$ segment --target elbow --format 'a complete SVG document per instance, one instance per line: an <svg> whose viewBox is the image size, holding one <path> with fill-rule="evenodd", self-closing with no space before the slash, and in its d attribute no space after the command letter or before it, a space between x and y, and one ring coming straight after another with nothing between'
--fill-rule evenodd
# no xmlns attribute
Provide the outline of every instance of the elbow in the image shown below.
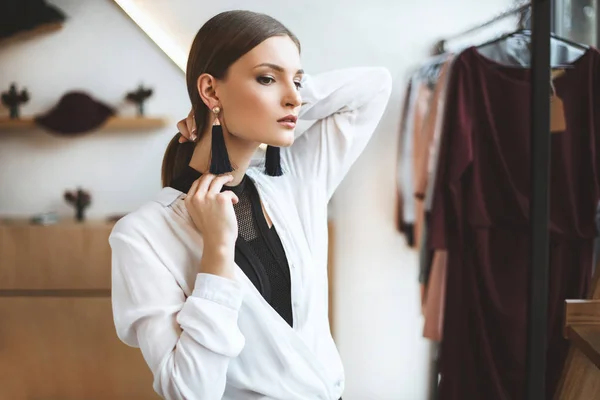
<svg viewBox="0 0 600 400"><path fill-rule="evenodd" d="M372 72L374 81L373 86L377 89L377 93L386 98L386 99L390 97L392 89L392 77L390 71L385 67L375 67Z"/></svg>
<svg viewBox="0 0 600 400"><path fill-rule="evenodd" d="M200 359L192 357L180 348L174 350L158 365L153 368L153 389L160 397L166 400L195 399L222 399L226 385L227 369L229 361L218 357L214 357L208 354Z"/></svg>
<svg viewBox="0 0 600 400"><path fill-rule="evenodd" d="M358 78L361 82L362 89L360 94L358 94L358 98L361 103L360 108L365 106L370 109L385 108L391 95L392 87L392 77L390 71L385 67L367 67L362 69L362 74Z"/></svg>
<svg viewBox="0 0 600 400"><path fill-rule="evenodd" d="M368 69L367 73L368 75L368 84L367 93L364 94L363 99L364 103L363 108L365 114L371 116L375 119L379 120L387 107L392 91L392 77L389 70L384 67L373 67Z"/></svg>

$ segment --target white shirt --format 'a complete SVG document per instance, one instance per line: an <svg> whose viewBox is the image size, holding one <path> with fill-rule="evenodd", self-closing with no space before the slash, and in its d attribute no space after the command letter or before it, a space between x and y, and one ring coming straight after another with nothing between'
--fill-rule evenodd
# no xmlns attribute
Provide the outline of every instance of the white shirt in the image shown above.
<svg viewBox="0 0 600 400"><path fill-rule="evenodd" d="M218 399L339 400L344 388L343 366L330 332L328 318L327 251L327 203L336 188L366 145L383 114L391 92L391 76L384 68L352 68L320 74L306 80L301 92L303 103L296 132L298 136L292 147L280 149L284 176L272 177L265 175L259 165L252 164L246 173L256 186L267 213L276 227L290 264L291 292L294 327L290 327L265 300L239 267L235 266L235 280L198 272L202 253L202 237L190 218L184 203L185 194L169 187L161 189L156 198L118 221L109 238L112 251L112 300L115 326L119 338L129 346L139 347L154 376L154 390L165 399L209 400Z"/></svg>

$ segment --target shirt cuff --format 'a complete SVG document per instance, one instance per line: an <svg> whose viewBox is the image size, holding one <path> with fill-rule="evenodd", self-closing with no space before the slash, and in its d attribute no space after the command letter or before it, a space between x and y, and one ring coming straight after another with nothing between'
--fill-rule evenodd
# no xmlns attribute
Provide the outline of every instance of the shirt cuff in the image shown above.
<svg viewBox="0 0 600 400"><path fill-rule="evenodd" d="M191 296L202 298L219 304L238 311L241 306L244 294L242 285L240 282L213 274L205 273L198 273L196 277L195 286Z"/></svg>

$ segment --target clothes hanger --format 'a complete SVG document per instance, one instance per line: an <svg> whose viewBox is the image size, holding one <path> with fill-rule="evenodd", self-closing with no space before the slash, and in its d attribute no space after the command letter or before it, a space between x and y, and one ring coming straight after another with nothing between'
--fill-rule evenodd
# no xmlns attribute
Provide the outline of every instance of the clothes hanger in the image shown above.
<svg viewBox="0 0 600 400"><path fill-rule="evenodd" d="M521 37L526 42L527 50L531 53L531 30L525 29L521 29L507 33L478 45L473 47L479 50L483 48L506 40L513 37ZM582 52L578 58L591 48L584 44L578 43L562 37L551 32L550 36L553 40L557 41L564 45L572 51ZM568 62L566 63L562 63L552 66L553 71L560 70L565 70L572 69L576 66L572 63Z"/></svg>
<svg viewBox="0 0 600 400"><path fill-rule="evenodd" d="M518 10L519 20L517 26L519 27L516 31L508 33L481 45L477 46L477 48L496 43L516 35L522 35L531 38L531 14L532 10L530 6ZM588 50L589 46L573 41L550 32L550 37L554 39L570 46L578 50Z"/></svg>
<svg viewBox="0 0 600 400"><path fill-rule="evenodd" d="M521 35L527 37L531 37L531 31L527 29L521 29L505 34L478 45L475 47L479 48L494 44L500 42L509 38L517 35ZM551 32L550 37L563 43L575 48L579 50L588 50L590 46L576 42L570 40L555 34Z"/></svg>

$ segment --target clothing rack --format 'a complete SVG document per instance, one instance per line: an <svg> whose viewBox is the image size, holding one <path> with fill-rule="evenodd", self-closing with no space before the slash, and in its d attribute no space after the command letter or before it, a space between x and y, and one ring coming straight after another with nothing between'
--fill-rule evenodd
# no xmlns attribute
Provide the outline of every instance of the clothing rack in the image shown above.
<svg viewBox="0 0 600 400"><path fill-rule="evenodd" d="M499 14L487 21L483 23L454 35L447 37L444 39L439 41L435 46L434 54L443 54L446 50L446 42L463 37L478 31L491 25L507 17L512 16L517 14L521 14L521 21L519 22L519 26L524 25L523 16L524 12L532 7L532 2L527 2L520 5L517 5Z"/></svg>
<svg viewBox="0 0 600 400"><path fill-rule="evenodd" d="M546 398L545 389L547 328L549 248L549 190L550 178L550 87L549 82L551 75L550 57L551 5L549 0L533 0L531 18L532 28L532 97L531 120L532 124L531 139L531 165L532 195L530 203L531 229L531 265L529 285L527 356L527 399L532 400L537 399L541 400Z"/></svg>
<svg viewBox="0 0 600 400"><path fill-rule="evenodd" d="M435 53L444 53L446 42L472 33L489 26L502 19L520 13L522 26L524 12L531 8L530 20L531 24L532 95L531 120L531 199L530 203L531 237L531 268L529 272L528 326L527 331L527 373L526 400L546 400L546 360L548 292L549 235L548 231L549 221L550 123L550 86L551 68L550 64L551 4L550 0L534 0L525 4L518 5L477 26L438 42Z"/></svg>

